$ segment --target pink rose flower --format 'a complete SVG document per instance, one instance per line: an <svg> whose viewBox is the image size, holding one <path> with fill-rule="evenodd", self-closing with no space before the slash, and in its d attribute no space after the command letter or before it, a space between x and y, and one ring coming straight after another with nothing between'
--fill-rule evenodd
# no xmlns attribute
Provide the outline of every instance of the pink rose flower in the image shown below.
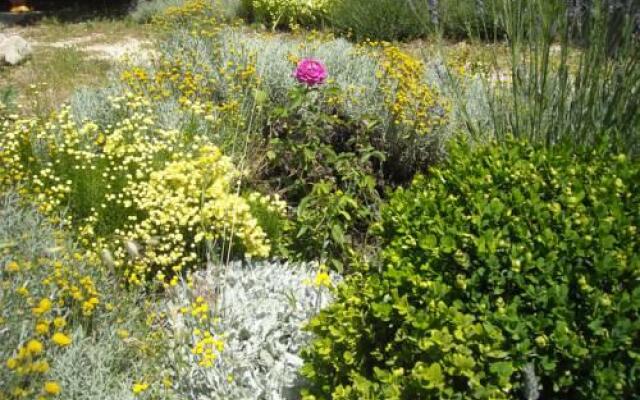
<svg viewBox="0 0 640 400"><path fill-rule="evenodd" d="M293 75L297 81L308 86L315 86L324 83L328 75L327 69L323 63L318 60L312 59L302 59L298 64Z"/></svg>

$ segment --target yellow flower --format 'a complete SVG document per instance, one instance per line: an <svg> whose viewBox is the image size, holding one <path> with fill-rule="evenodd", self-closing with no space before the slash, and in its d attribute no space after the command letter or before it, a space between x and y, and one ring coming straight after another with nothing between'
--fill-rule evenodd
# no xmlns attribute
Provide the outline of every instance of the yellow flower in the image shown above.
<svg viewBox="0 0 640 400"><path fill-rule="evenodd" d="M13 261L10 261L6 266L6 270L9 272L17 272L21 269L20 268L17 262Z"/></svg>
<svg viewBox="0 0 640 400"><path fill-rule="evenodd" d="M15 369L16 368L18 364L18 360L17 360L14 358L9 358L6 363L7 368L11 370Z"/></svg>
<svg viewBox="0 0 640 400"><path fill-rule="evenodd" d="M331 285L331 279L329 275L329 274L324 271L320 271L316 276L314 280L314 285L318 287L324 286L326 287L330 287Z"/></svg>
<svg viewBox="0 0 640 400"><path fill-rule="evenodd" d="M124 329L118 329L116 332L116 333L121 339L125 339L129 337L130 335L128 331Z"/></svg>
<svg viewBox="0 0 640 400"><path fill-rule="evenodd" d="M32 370L35 372L44 374L45 373L49 371L50 367L47 361L46 360L42 360L40 361L34 362L31 366Z"/></svg>
<svg viewBox="0 0 640 400"><path fill-rule="evenodd" d="M42 352L44 348L43 344L39 341L35 339L32 339L27 343L26 348L28 352L34 355L40 354Z"/></svg>
<svg viewBox="0 0 640 400"><path fill-rule="evenodd" d="M47 298L42 298L44 299L41 299L37 307L33 308L32 310L33 314L38 315L44 314L50 310L52 306L52 302Z"/></svg>
<svg viewBox="0 0 640 400"><path fill-rule="evenodd" d="M150 384L144 383L136 383L132 385L132 390L134 394L138 394L148 389L149 385Z"/></svg>
<svg viewBox="0 0 640 400"><path fill-rule="evenodd" d="M62 347L68 345L72 343L72 339L68 336L63 333L57 332L52 337L52 341L56 344Z"/></svg>
<svg viewBox="0 0 640 400"><path fill-rule="evenodd" d="M171 388L173 384L170 377L167 377L165 376L162 381L164 387L167 388Z"/></svg>
<svg viewBox="0 0 640 400"><path fill-rule="evenodd" d="M63 328L66 324L66 322L64 318L62 317L56 317L53 321L54 326L59 329Z"/></svg>
<svg viewBox="0 0 640 400"><path fill-rule="evenodd" d="M56 395L60 394L62 390L61 389L60 385L56 382L52 381L46 381L43 388L44 392L50 395Z"/></svg>
<svg viewBox="0 0 640 400"><path fill-rule="evenodd" d="M38 334L44 335L48 333L49 332L49 328L48 324L44 323L45 322L41 322L36 325L35 329Z"/></svg>
<svg viewBox="0 0 640 400"><path fill-rule="evenodd" d="M83 314L86 315L90 315L94 309L97 304L99 304L99 300L95 297L93 297L83 303L82 306Z"/></svg>

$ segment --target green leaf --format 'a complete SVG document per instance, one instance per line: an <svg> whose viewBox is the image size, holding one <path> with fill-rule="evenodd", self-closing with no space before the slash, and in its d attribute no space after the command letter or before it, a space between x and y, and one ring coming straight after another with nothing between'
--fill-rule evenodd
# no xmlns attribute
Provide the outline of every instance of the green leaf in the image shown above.
<svg viewBox="0 0 640 400"><path fill-rule="evenodd" d="M452 363L458 371L463 372L471 371L475 365L475 361L471 357L461 354L454 354L452 357Z"/></svg>
<svg viewBox="0 0 640 400"><path fill-rule="evenodd" d="M332 238L335 242L335 243L339 245L343 245L345 241L344 232L341 226L336 224L335 224L331 226L331 232Z"/></svg>
<svg viewBox="0 0 640 400"><path fill-rule="evenodd" d="M451 253L455 250L456 246L456 242L454 238L448 235L444 235L441 239L440 247L444 253Z"/></svg>
<svg viewBox="0 0 640 400"><path fill-rule="evenodd" d="M374 316L385 321L389 320L393 307L391 304L387 303L372 303L371 306L373 313Z"/></svg>
<svg viewBox="0 0 640 400"><path fill-rule="evenodd" d="M427 388L440 388L444 387L445 379L441 366L437 363L433 363L427 367L423 362L418 362L414 368L412 372L413 376L424 384L425 384Z"/></svg>
<svg viewBox="0 0 640 400"><path fill-rule="evenodd" d="M421 248L425 250L435 250L437 247L437 239L435 235L429 234L424 236L420 239L419 244L420 248Z"/></svg>
<svg viewBox="0 0 640 400"><path fill-rule="evenodd" d="M489 205L489 209L490 209L492 215L501 215L504 209L505 208L503 203L497 198L493 198L490 203Z"/></svg>
<svg viewBox="0 0 640 400"><path fill-rule="evenodd" d="M334 258L333 257L330 261L330 263L337 272L342 274L344 271L344 266L342 262Z"/></svg>
<svg viewBox="0 0 640 400"><path fill-rule="evenodd" d="M501 361L499 362L495 362L490 365L490 371L497 376L501 386L505 385L510 381L512 376L514 372L513 363L505 361Z"/></svg>

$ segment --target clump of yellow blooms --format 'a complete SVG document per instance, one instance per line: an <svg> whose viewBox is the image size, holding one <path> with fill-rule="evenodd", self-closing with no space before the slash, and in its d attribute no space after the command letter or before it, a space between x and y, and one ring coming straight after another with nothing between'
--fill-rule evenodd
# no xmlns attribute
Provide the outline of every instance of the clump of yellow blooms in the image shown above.
<svg viewBox="0 0 640 400"><path fill-rule="evenodd" d="M213 311L205 298L201 296L195 296L195 300L192 296L189 305L180 308L180 312L186 326L190 328L191 334L188 339L188 343L191 347L191 354L199 366L205 368L209 368L213 366L215 361L218 356L224 349L224 343L221 337L213 334L215 322L213 315Z"/></svg>
<svg viewBox="0 0 640 400"><path fill-rule="evenodd" d="M59 384L57 382L53 381L46 381L43 388L45 393L49 394L50 395L57 395L61 393L61 388Z"/></svg>
<svg viewBox="0 0 640 400"><path fill-rule="evenodd" d="M2 363L11 373L10 379L0 391L0 398L9 393L14 397L43 395L50 396L59 395L62 391L60 384L52 380L45 380L50 369L50 360L65 347L73 343L71 337L62 331L67 325L68 319L73 318L80 323L90 323L93 311L84 313L83 304L88 299L96 299L100 297L92 277L83 273L75 265L84 261L85 257L78 253L64 252L55 256L37 258L36 260L14 259L0 266L0 276L3 289L14 290L15 296L8 292L0 296L2 307L0 311L0 320L11 326L21 326L23 334L27 335L26 339L19 342L15 348ZM2 275L2 268L10 274Z"/></svg>
<svg viewBox="0 0 640 400"><path fill-rule="evenodd" d="M76 225L82 242L95 256L106 250L112 268L122 272L130 284L141 284L152 277L174 285L179 273L203 260L208 246L223 252L241 248L248 257L267 257L270 247L265 234L252 215L250 205L238 192L242 171L237 170L232 161L202 137L187 135L175 130L164 130L158 127L154 110L148 98L130 92L112 99L112 106L124 116L113 126L102 128L89 121L77 126L67 107L46 120L24 119L5 121L0 138L0 159L5 170L0 171L1 184L22 184L25 194L35 198L42 212L52 215L68 204L72 211L65 222ZM82 314L89 315L101 303L90 282L82 281L64 288L65 293L80 302ZM44 299L34 310L44 310L49 306Z"/></svg>
<svg viewBox="0 0 640 400"><path fill-rule="evenodd" d="M192 48L181 48L174 50L170 56L162 56L154 70L150 71L138 66L131 67L121 73L121 79L134 96L149 99L156 103L172 99L176 99L182 110L193 117L203 117L213 129L221 129L225 123L237 129L244 126L243 105L248 95L261 85L256 69L256 54L242 49L231 49L230 54L235 60L230 60L215 69ZM222 57L220 47L214 46L211 57Z"/></svg>
<svg viewBox="0 0 640 400"><path fill-rule="evenodd" d="M72 339L68 336L63 333L59 332L56 332L51 338L52 342L61 347L64 347L69 345L72 343Z"/></svg>
<svg viewBox="0 0 640 400"><path fill-rule="evenodd" d="M325 264L321 264L314 278L312 279L308 278L303 281L304 286L311 286L319 289L324 287L325 288L329 288L333 287L333 284L331 276L328 272L328 268Z"/></svg>
<svg viewBox="0 0 640 400"><path fill-rule="evenodd" d="M376 77L380 80L385 103L390 111L393 121L397 125L408 128L422 135L430 133L436 128L447 123L447 112L450 107L440 94L436 88L429 85L424 81L425 66L423 62L403 51L398 47L386 42L366 42L363 47L371 49L379 49L381 59Z"/></svg>
<svg viewBox="0 0 640 400"><path fill-rule="evenodd" d="M332 285L331 277L330 276L326 271L322 270L323 271L319 271L314 279L314 286L319 287L331 287Z"/></svg>
<svg viewBox="0 0 640 400"><path fill-rule="evenodd" d="M217 356L224 348L223 341L213 336L210 332L207 331L203 333L201 337L198 337L196 342L191 352L199 358L198 364L202 367L212 367L213 363Z"/></svg>
<svg viewBox="0 0 640 400"><path fill-rule="evenodd" d="M216 1L208 0L186 0L182 5L169 7L153 19L154 24L167 30L171 30L177 27L188 27L193 35L198 35L204 37L211 37L216 33L220 26L220 22L225 16L220 14L220 10L216 6Z"/></svg>
<svg viewBox="0 0 640 400"><path fill-rule="evenodd" d="M134 383L132 386L132 392L135 394L139 394L145 391L149 388L149 384L144 382L137 382L139 383Z"/></svg>
<svg viewBox="0 0 640 400"><path fill-rule="evenodd" d="M137 210L147 216L123 234L136 243L147 243L140 253L133 257L125 257L126 249L120 249L114 254L125 261L126 274L132 283L150 274L173 276L194 265L205 250L205 243L220 243L222 249L228 249L235 240L245 248L245 253L250 256L267 257L270 249L266 235L252 215L249 203L235 192L239 175L230 158L223 156L218 148L210 145L202 145L183 160L170 162L161 170L152 172L146 182L132 184L123 189L126 196L135 199Z"/></svg>

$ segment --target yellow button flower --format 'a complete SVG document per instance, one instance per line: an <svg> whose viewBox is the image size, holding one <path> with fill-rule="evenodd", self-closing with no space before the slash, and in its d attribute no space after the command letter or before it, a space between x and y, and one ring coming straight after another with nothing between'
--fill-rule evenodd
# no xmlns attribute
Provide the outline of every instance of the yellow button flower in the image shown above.
<svg viewBox="0 0 640 400"><path fill-rule="evenodd" d="M43 360L32 363L31 367L33 372L40 373L44 374L45 373L49 371L50 367L47 361L46 360Z"/></svg>
<svg viewBox="0 0 640 400"><path fill-rule="evenodd" d="M36 325L35 329L37 333L43 335L48 333L49 332L49 328L48 324L41 322Z"/></svg>
<svg viewBox="0 0 640 400"><path fill-rule="evenodd" d="M134 394L138 394L148 389L149 385L150 384L144 383L136 383L132 385L132 390Z"/></svg>
<svg viewBox="0 0 640 400"><path fill-rule="evenodd" d="M314 280L314 285L318 287L323 287L321 286L330 287L331 285L331 279L328 273L321 271L316 276Z"/></svg>
<svg viewBox="0 0 640 400"><path fill-rule="evenodd" d="M44 348L43 344L39 341L35 339L31 339L26 345L26 348L28 352L34 355L40 354L44 349Z"/></svg>
<svg viewBox="0 0 640 400"><path fill-rule="evenodd" d="M6 270L9 272L17 272L21 269L20 268L17 262L13 261L10 261L6 266Z"/></svg>
<svg viewBox="0 0 640 400"><path fill-rule="evenodd" d="M9 358L6 363L7 368L10 370L11 370L15 369L18 365L18 361L14 358Z"/></svg>
<svg viewBox="0 0 640 400"><path fill-rule="evenodd" d="M56 317L53 321L54 326L59 329L63 328L66 324L66 322L64 318L62 317Z"/></svg>
<svg viewBox="0 0 640 400"><path fill-rule="evenodd" d="M125 329L118 329L116 332L119 338L124 339L128 338L130 336L129 332Z"/></svg>
<svg viewBox="0 0 640 400"><path fill-rule="evenodd" d="M52 302L47 298L42 298L38 304L38 306L33 308L32 310L33 314L38 315L44 314L50 310L52 306Z"/></svg>
<svg viewBox="0 0 640 400"><path fill-rule="evenodd" d="M72 339L68 336L63 333L57 332L52 337L52 341L59 346L63 347L68 345L72 343Z"/></svg>
<svg viewBox="0 0 640 400"><path fill-rule="evenodd" d="M53 381L46 381L43 388L44 392L50 395L56 395L60 394L62 390L60 385L57 382Z"/></svg>

